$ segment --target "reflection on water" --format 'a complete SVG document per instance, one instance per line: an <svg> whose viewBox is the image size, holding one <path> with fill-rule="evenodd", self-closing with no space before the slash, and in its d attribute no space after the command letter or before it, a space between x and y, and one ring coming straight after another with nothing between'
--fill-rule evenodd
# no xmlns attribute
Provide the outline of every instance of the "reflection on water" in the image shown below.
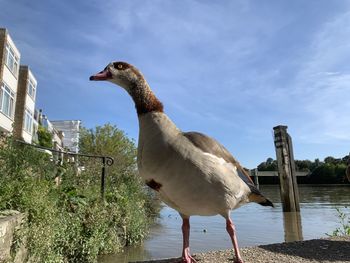
<svg viewBox="0 0 350 263"><path fill-rule="evenodd" d="M261 185L260 190L275 204L275 208L265 207L254 204L249 204L232 212L232 217L238 232L238 241L241 247L258 245L324 237L340 225L335 208L350 205L350 186L299 186L301 213L282 213L279 190L278 186L267 186ZM140 246L126 249L124 253L100 257L99 263L122 263L131 261L171 257L175 257L181 254L182 241L181 226L182 221L177 212L165 206L161 213L161 217L151 231L149 238ZM220 216L206 217L192 216L191 221L191 229L190 244L192 253L231 248L232 244L225 228L225 220Z"/></svg>
<svg viewBox="0 0 350 263"><path fill-rule="evenodd" d="M284 232L285 232L284 236L284 240L287 242L297 241L301 241L303 240L302 227L301 216L300 212L283 212Z"/></svg>

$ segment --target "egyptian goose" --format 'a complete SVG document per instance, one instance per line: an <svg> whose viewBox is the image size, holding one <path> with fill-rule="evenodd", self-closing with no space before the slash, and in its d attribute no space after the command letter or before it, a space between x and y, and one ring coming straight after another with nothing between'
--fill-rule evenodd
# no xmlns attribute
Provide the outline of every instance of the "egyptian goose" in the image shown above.
<svg viewBox="0 0 350 263"><path fill-rule="evenodd" d="M105 80L117 84L126 90L132 98L136 107L139 123L139 135L137 161L139 173L147 185L159 193L161 200L166 204L179 212L183 220L182 227L183 239L182 262L189 263L196 262L189 252L189 239L190 227L189 218L193 215L210 216L219 214L226 219L226 229L232 241L237 262L243 262L240 254L235 231L235 227L230 217L230 211L248 202L255 202L265 206L274 206L271 202L262 195L254 185L246 172L228 151L217 141L203 134L196 132L182 132L169 118L163 111L163 105L154 94L140 71L130 64L123 62L112 62L107 65L104 70L90 77L90 80Z"/></svg>

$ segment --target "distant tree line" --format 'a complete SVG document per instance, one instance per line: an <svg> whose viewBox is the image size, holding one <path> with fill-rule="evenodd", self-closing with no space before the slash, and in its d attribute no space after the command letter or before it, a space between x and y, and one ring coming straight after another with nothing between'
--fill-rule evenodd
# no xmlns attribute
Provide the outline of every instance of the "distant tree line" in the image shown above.
<svg viewBox="0 0 350 263"><path fill-rule="evenodd" d="M345 173L349 159L349 155L342 158L335 158L331 156L326 157L323 161L316 159L314 161L306 160L295 160L296 171L303 171L310 172L308 176L304 178L298 177L298 182L302 183L317 184L336 184L349 183L346 178L346 174ZM272 158L268 158L265 162L260 163L257 167L258 171L277 171L278 169L277 161ZM260 183L278 183L278 178L264 178L262 177L258 179Z"/></svg>

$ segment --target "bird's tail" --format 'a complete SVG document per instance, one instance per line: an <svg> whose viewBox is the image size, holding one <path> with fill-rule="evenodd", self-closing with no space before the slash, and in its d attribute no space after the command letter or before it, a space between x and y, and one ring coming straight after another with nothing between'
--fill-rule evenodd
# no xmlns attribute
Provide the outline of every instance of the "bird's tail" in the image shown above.
<svg viewBox="0 0 350 263"><path fill-rule="evenodd" d="M262 194L255 186L251 185L249 185L249 187L251 191L251 193L248 198L250 202L255 202L263 206L269 206L274 207L273 203Z"/></svg>
<svg viewBox="0 0 350 263"><path fill-rule="evenodd" d="M241 179L246 183L249 188L251 192L248 198L250 202L255 202L263 206L269 206L274 207L273 203L264 196L254 184L247 172L240 166L238 162L236 164L238 174Z"/></svg>

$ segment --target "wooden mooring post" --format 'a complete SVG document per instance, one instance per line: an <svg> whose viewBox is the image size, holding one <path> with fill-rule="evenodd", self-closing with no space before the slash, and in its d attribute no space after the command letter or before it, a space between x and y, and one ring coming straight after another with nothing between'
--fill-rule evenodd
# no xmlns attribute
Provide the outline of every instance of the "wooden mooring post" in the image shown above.
<svg viewBox="0 0 350 263"><path fill-rule="evenodd" d="M346 172L346 176L349 182L350 182L350 152L349 154L349 159L348 157Z"/></svg>
<svg viewBox="0 0 350 263"><path fill-rule="evenodd" d="M251 173L254 178L254 182L256 187L259 189L259 184L258 173L258 169L256 168L252 170L251 169Z"/></svg>
<svg viewBox="0 0 350 263"><path fill-rule="evenodd" d="M300 212L284 212L283 215L284 227L284 231L285 235L284 236L285 242L301 241L303 239L302 222Z"/></svg>
<svg viewBox="0 0 350 263"><path fill-rule="evenodd" d="M274 130L274 141L275 145L278 168L280 183L280 191L283 208L283 212L300 212L299 195L297 182L295 168L294 157L293 153L292 140L290 136L287 132L287 126L280 125L273 128Z"/></svg>

